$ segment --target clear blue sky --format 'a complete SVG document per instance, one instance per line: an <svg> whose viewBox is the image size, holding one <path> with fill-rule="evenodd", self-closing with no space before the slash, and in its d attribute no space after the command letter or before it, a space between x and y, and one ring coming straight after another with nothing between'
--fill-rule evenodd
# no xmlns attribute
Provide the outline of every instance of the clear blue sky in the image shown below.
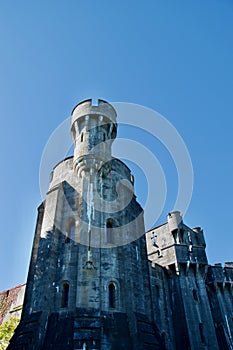
<svg viewBox="0 0 233 350"><path fill-rule="evenodd" d="M39 189L39 165L44 145L52 132L69 114L78 101L91 97L114 101L131 102L147 106L161 113L176 127L188 147L194 167L194 188L192 200L184 221L191 226L203 226L207 243L207 252L210 263L232 261L233 169L232 149L233 145L233 4L232 0L193 0L109 1L49 0L13 2L2 0L0 4L0 56L1 170L0 175L1 197L0 205L1 225L0 266L0 291L25 282L34 232L38 205L41 201ZM139 178L136 190L140 203L144 201ZM166 220L165 215L170 209L168 199L161 222ZM177 186L174 175L174 186L169 185L168 189ZM161 164L166 163L162 157Z"/></svg>

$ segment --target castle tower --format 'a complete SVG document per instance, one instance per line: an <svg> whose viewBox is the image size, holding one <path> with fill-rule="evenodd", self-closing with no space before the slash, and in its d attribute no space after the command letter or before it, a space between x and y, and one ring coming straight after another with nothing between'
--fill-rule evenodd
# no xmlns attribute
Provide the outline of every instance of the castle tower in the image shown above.
<svg viewBox="0 0 233 350"><path fill-rule="evenodd" d="M95 107L90 99L77 104L72 113L71 131L74 141L74 156L63 160L53 169L46 198L39 208L28 278L22 318L8 349L28 349L32 350L61 349L160 349L160 338L155 325L151 306L149 273L144 232L143 212L134 194L133 177L128 167L118 159L112 157L111 146L117 133L116 112L110 104L100 99Z"/></svg>
<svg viewBox="0 0 233 350"><path fill-rule="evenodd" d="M151 276L156 276L157 266L159 265L164 268L168 277L166 289L166 297L169 296L170 316L174 326L172 343L173 345L172 349L188 349L192 350L197 349L219 349L209 302L205 284L208 267L208 263L205 251L206 246L202 229L198 227L192 229L184 224L180 211L175 211L167 214L167 223L154 228L146 234L147 241L148 257L152 264ZM171 323L167 332L171 334ZM154 304L154 309L156 309L156 300ZM166 323L162 326L166 329Z"/></svg>

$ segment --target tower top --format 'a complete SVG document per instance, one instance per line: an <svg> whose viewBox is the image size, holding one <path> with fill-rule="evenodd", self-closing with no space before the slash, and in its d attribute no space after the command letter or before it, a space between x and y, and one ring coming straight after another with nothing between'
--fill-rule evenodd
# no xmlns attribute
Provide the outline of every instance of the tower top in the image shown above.
<svg viewBox="0 0 233 350"><path fill-rule="evenodd" d="M71 125L73 125L74 121L81 117L88 115L91 115L102 116L109 119L114 123L116 123L116 120L117 114L113 106L109 103L103 100L99 99L98 100L98 105L93 105L92 100L93 99L88 99L83 101L82 101L75 106L71 114L72 114L72 121Z"/></svg>
<svg viewBox="0 0 233 350"><path fill-rule="evenodd" d="M111 145L117 134L117 124L116 122L117 114L113 106L104 100L98 99L97 105L94 105L92 99L87 99L76 105L72 112L71 129L71 133L73 137L75 145L74 152L74 166L80 176L84 169L90 171L98 170L103 163L111 160Z"/></svg>

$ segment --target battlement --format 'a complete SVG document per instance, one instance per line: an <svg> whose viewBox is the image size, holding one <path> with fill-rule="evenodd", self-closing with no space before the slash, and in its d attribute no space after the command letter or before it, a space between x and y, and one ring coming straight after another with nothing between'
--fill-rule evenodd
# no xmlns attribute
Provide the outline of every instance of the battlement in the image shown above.
<svg viewBox="0 0 233 350"><path fill-rule="evenodd" d="M196 265L199 264L205 265L208 263L205 251L205 241L203 231L200 227L191 228L184 224L181 213L178 211L173 211L167 215L167 222L164 224L152 229L146 233L146 237L148 256L149 260L162 266L170 266L175 264L178 272L178 264Z"/></svg>
<svg viewBox="0 0 233 350"><path fill-rule="evenodd" d="M113 106L109 103L103 100L99 99L98 100L98 105L93 105L92 100L93 99L89 99L82 101L75 106L71 114L72 116L72 120L71 125L73 126L74 122L80 118L88 115L89 116L101 116L110 120L115 124L116 122L117 114Z"/></svg>
<svg viewBox="0 0 233 350"><path fill-rule="evenodd" d="M232 287L233 279L233 264L231 263L225 263L225 265L223 268L221 264L215 264L214 266L210 266L208 267L208 271L206 281L207 284L220 283L229 283Z"/></svg>

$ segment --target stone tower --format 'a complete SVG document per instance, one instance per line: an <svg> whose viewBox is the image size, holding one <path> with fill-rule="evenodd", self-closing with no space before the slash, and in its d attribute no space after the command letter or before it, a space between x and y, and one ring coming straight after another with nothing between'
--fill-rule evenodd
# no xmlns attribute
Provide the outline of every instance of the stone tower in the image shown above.
<svg viewBox="0 0 233 350"><path fill-rule="evenodd" d="M129 349L142 350L146 349L175 350L233 350L233 262L227 262L223 268L220 263L210 267L206 256L203 230L199 227L191 228L184 224L180 211L174 211L168 214L166 223L152 229L145 234L144 227L143 211L134 194L134 180L129 168L121 161L112 156L111 147L117 133L116 111L110 104L102 100L98 100L98 105L93 105L91 100L86 100L77 105L72 112L71 131L74 142L74 155L63 160L55 166L51 174L49 187L45 200L39 207L23 309L22 317L8 348L10 350L34 350L93 349L110 350Z"/></svg>
<svg viewBox="0 0 233 350"><path fill-rule="evenodd" d="M198 227L192 229L184 224L180 211L175 211L167 214L167 223L153 229L146 234L147 238L148 257L152 262L151 277L152 285L152 289L160 289L165 291L160 293L163 300L163 310L169 314L168 320L165 320L162 314L160 322L157 312L157 319L159 328L164 329L171 343L170 349L202 350L207 349L215 350L220 349L218 345L215 329L214 321L212 315L206 287L206 277L208 269L208 263L205 251L206 245L202 229ZM157 284L155 280L158 276L158 267L163 267L166 273L161 279ZM156 309L157 300L154 299L153 304L154 313Z"/></svg>
<svg viewBox="0 0 233 350"><path fill-rule="evenodd" d="M61 349L161 349L162 345L153 317L150 293L150 280L144 231L143 211L134 194L133 176L125 164L111 155L111 146L117 133L116 112L110 104L100 99L95 107L90 99L77 104L72 113L71 131L74 141L74 156L65 159L55 166L51 175L50 183L46 198L39 208L28 278L22 318L8 349L28 349L32 350Z"/></svg>

